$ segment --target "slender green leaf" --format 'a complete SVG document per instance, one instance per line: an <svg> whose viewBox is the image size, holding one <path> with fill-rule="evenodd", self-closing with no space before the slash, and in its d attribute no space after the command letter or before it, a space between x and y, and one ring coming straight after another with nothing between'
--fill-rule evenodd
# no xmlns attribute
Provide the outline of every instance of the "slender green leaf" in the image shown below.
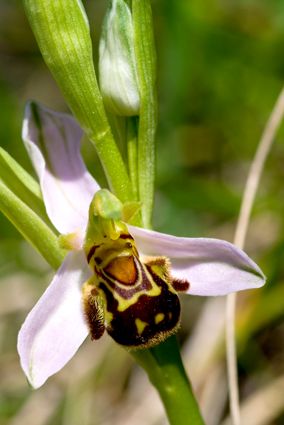
<svg viewBox="0 0 284 425"><path fill-rule="evenodd" d="M81 0L23 0L26 12L44 59L54 76L69 106L80 124L90 139L94 143L106 173L110 187L122 202L127 202L133 200L133 195L127 171L113 137L109 126L95 74L92 56L92 46L87 19Z"/></svg>
<svg viewBox="0 0 284 425"><path fill-rule="evenodd" d="M19 231L23 236L45 259L54 269L58 269L67 252L59 248L57 237L49 227L41 220L37 214L33 211L13 193L0 181L0 209L5 215Z"/></svg>
<svg viewBox="0 0 284 425"><path fill-rule="evenodd" d="M11 191L13 193L41 218L52 230L57 232L47 216L39 184L4 150L0 146L0 179Z"/></svg>

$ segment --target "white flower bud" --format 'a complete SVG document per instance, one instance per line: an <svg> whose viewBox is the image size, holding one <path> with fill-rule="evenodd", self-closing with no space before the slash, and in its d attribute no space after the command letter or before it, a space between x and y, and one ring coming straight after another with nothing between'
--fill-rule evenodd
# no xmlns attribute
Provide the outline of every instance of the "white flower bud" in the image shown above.
<svg viewBox="0 0 284 425"><path fill-rule="evenodd" d="M107 109L114 114L125 116L134 116L139 114L140 106L140 96L134 45L134 34L131 11L126 3L122 0L113 0L104 19L100 41L99 50L99 72L100 88L104 103Z"/></svg>

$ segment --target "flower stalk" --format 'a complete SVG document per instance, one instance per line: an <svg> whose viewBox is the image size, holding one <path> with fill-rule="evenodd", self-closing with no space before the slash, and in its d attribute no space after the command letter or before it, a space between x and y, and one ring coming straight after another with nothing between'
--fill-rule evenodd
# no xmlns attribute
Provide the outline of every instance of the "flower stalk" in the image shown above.
<svg viewBox="0 0 284 425"><path fill-rule="evenodd" d="M134 194L135 199L138 200L139 198L139 191L138 168L138 139L139 117L126 117L126 142L127 150L128 170Z"/></svg>
<svg viewBox="0 0 284 425"><path fill-rule="evenodd" d="M148 350L129 352L136 361L147 373L151 382L158 391L165 408L169 421L171 425L203 425L204 423L202 418L189 381L184 369L176 336L173 335L160 344Z"/></svg>
<svg viewBox="0 0 284 425"><path fill-rule="evenodd" d="M144 228L152 228L152 215L154 198L155 160L155 143L158 113L157 108L156 73L156 54L153 29L151 5L149 0L132 0L132 11L137 63L137 67L140 90L141 100L139 119L138 150L138 170L139 192L140 199L143 203L142 210L142 220Z"/></svg>

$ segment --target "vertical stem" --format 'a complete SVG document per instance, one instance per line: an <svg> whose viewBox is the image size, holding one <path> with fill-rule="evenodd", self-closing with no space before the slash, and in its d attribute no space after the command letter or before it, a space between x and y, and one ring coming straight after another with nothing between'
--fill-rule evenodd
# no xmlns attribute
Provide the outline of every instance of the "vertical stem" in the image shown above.
<svg viewBox="0 0 284 425"><path fill-rule="evenodd" d="M138 201L139 199L138 176L138 135L139 117L127 117L126 132L127 153L128 163L128 170L133 191L135 200Z"/></svg>
<svg viewBox="0 0 284 425"><path fill-rule="evenodd" d="M127 161L127 154L126 137L127 123L128 117L110 114L108 116L111 125L113 124L117 133L118 134L114 134L115 139L117 143L117 145L121 153L124 163L128 162Z"/></svg>
<svg viewBox="0 0 284 425"><path fill-rule="evenodd" d="M204 425L197 403L194 396L182 362L176 337L175 335L170 337L155 347L145 350L130 351L130 355L145 369L149 376L150 381L158 391L163 402L169 421L171 425Z"/></svg>
<svg viewBox="0 0 284 425"><path fill-rule="evenodd" d="M264 130L250 168L249 174L247 179L240 212L237 224L234 243L242 249L244 247L249 221L251 215L253 204L265 163L275 137L284 116L284 87L281 92L272 111ZM227 298L226 318L227 324L226 331L227 353L227 360L229 387L230 406L233 425L240 425L241 421L240 416L239 399L237 379L236 351L235 342L235 326L234 322L236 299L236 294L230 294Z"/></svg>
<svg viewBox="0 0 284 425"><path fill-rule="evenodd" d="M144 228L151 228L152 212L153 208L154 196L155 162L155 142L157 123L157 106L156 83L156 55L154 41L151 6L149 0L132 0L132 9L135 38L135 49L138 67L139 84L141 99L141 105L139 117L138 156L138 168L139 190L140 201L143 201L142 212L142 220Z"/></svg>
<svg viewBox="0 0 284 425"><path fill-rule="evenodd" d="M139 201L138 170L138 132L139 120L138 116L130 117L124 117L115 115L114 118L114 122L119 136L122 154L128 164L128 172L132 188L133 196L133 201ZM142 221L141 210L135 214L130 223L133 225L140 227L142 226Z"/></svg>

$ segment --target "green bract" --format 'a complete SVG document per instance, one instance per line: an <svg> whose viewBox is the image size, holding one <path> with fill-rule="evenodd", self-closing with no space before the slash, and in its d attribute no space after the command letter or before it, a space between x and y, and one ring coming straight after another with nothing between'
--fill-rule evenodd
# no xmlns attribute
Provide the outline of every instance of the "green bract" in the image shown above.
<svg viewBox="0 0 284 425"><path fill-rule="evenodd" d="M66 253L65 251L59 248L57 236L51 229L54 229L46 213L39 184L7 153L4 149L0 148L0 210L13 224L23 236L46 260L53 268L58 268Z"/></svg>
<svg viewBox="0 0 284 425"><path fill-rule="evenodd" d="M70 108L90 139L95 145L106 172L110 187L122 202L133 201L133 193L127 172L119 151L111 133L95 74L92 56L92 47L87 18L81 0L23 0L27 15L31 26L36 38L44 59L54 76Z"/></svg>
<svg viewBox="0 0 284 425"><path fill-rule="evenodd" d="M43 222L39 216L22 201L4 184L0 180L0 209L2 212L11 222L23 236L45 259L54 269L58 269L66 254L67 253L58 246L58 239L51 229Z"/></svg>
<svg viewBox="0 0 284 425"><path fill-rule="evenodd" d="M53 227L46 213L39 184L7 153L4 149L0 148L0 181L17 197L36 213L46 224L53 229Z"/></svg>
<svg viewBox="0 0 284 425"><path fill-rule="evenodd" d="M124 0L113 0L108 10L104 19L100 41L99 52L99 76L101 92L106 108L114 114L125 116L132 116L139 115L140 107L140 98L138 77L134 45L134 32L131 12Z"/></svg>

